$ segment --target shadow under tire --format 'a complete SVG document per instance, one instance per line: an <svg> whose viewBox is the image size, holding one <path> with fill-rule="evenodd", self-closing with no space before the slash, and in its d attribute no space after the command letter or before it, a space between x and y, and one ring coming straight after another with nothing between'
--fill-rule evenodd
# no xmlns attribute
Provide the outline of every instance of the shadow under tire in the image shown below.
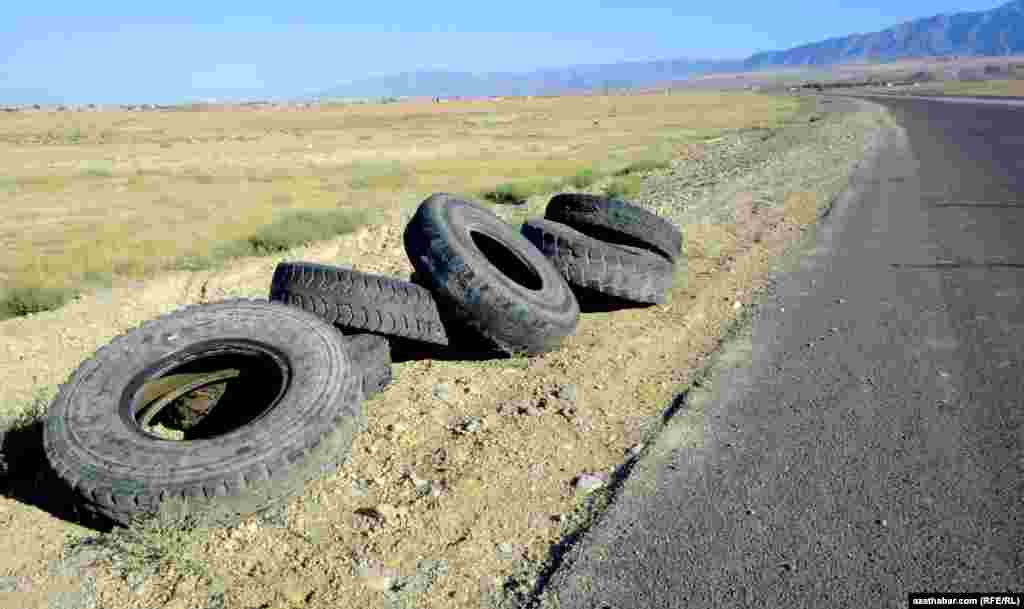
<svg viewBox="0 0 1024 609"><path fill-rule="evenodd" d="M277 265L271 283L269 300L286 303L314 313L343 329L394 336L447 346L448 339L432 294L422 287L402 280L330 266L305 262L283 262Z"/></svg>
<svg viewBox="0 0 1024 609"><path fill-rule="evenodd" d="M406 227L403 236L405 248L419 281L429 287L447 318L470 329L498 350L508 354L538 354L557 349L564 338L574 332L579 316L579 306L573 293L563 277L536 247L492 212L474 204L443 193L438 193L426 198Z"/></svg>
<svg viewBox="0 0 1024 609"><path fill-rule="evenodd" d="M370 397L383 391L392 380L392 361L390 343L385 337L374 334L365 333L347 336L345 343L357 367L364 371L361 386L364 398Z"/></svg>
<svg viewBox="0 0 1024 609"><path fill-rule="evenodd" d="M522 224L522 234L538 248L564 276L569 284L632 302L647 303L663 303L673 281L674 265L661 256L644 249L600 241L560 223L542 219L531 219Z"/></svg>
<svg viewBox="0 0 1024 609"><path fill-rule="evenodd" d="M352 357L339 330L311 313L276 303L248 299L192 306L147 322L117 337L83 362L60 388L45 417L43 435L45 456L56 474L76 492L86 510L122 524L156 513L164 504L183 504L190 510L208 510L220 520L230 521L265 509L302 490L306 482L336 468L347 457L354 435L364 427L363 396L364 362ZM193 439L165 439L140 423L147 408L155 403L150 392L167 380L209 374L209 370L227 365L240 371L199 428L207 430Z"/></svg>
<svg viewBox="0 0 1024 609"><path fill-rule="evenodd" d="M682 233L673 223L647 210L619 199L587 194L564 193L553 196L546 207L545 219L565 224L591 237L612 243L636 247L652 251L674 263L682 254Z"/></svg>

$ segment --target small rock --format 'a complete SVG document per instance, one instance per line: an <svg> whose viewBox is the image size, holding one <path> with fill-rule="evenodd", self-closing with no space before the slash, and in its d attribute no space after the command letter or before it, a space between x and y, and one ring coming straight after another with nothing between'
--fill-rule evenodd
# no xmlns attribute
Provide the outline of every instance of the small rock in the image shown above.
<svg viewBox="0 0 1024 609"><path fill-rule="evenodd" d="M733 309L738 311L739 310L742 308L742 303L739 301L735 301L733 305Z"/></svg>
<svg viewBox="0 0 1024 609"><path fill-rule="evenodd" d="M605 486L605 481L600 477L589 474L583 474L576 479L575 484L576 491L587 493L591 493Z"/></svg>
<svg viewBox="0 0 1024 609"><path fill-rule="evenodd" d="M460 427L461 431L468 434L474 434L478 432L482 429L482 421L477 418L469 418L462 423Z"/></svg>
<svg viewBox="0 0 1024 609"><path fill-rule="evenodd" d="M628 449L627 454L632 457L638 457L645 448L645 443L638 443Z"/></svg>
<svg viewBox="0 0 1024 609"><path fill-rule="evenodd" d="M450 386L446 383L439 383L434 386L432 393L434 398L442 401L446 401L449 399L451 392Z"/></svg>
<svg viewBox="0 0 1024 609"><path fill-rule="evenodd" d="M367 496L369 489L369 484L367 480L357 479L352 482L352 487L351 492L353 496L359 498Z"/></svg>
<svg viewBox="0 0 1024 609"><path fill-rule="evenodd" d="M507 542L503 542L497 545L497 551L500 558L509 558L513 555L514 549L513 545Z"/></svg>
<svg viewBox="0 0 1024 609"><path fill-rule="evenodd" d="M537 416L541 414L538 408L532 404L528 403L520 405L518 409L518 413L528 416Z"/></svg>
<svg viewBox="0 0 1024 609"><path fill-rule="evenodd" d="M571 402L576 402L578 395L578 391L576 386L572 384L563 384L557 389L556 395L559 399Z"/></svg>
<svg viewBox="0 0 1024 609"><path fill-rule="evenodd" d="M843 304L847 301L843 298L839 298L835 300L836 305L837 304Z"/></svg>

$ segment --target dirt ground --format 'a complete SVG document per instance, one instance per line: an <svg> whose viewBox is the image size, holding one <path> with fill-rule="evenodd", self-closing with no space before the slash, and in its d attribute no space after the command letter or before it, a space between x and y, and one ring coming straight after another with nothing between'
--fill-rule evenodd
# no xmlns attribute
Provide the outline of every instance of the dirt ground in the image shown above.
<svg viewBox="0 0 1024 609"><path fill-rule="evenodd" d="M639 455L660 427L667 408L700 372L731 322L750 305L779 257L803 236L842 183L830 174L820 190L782 190L776 205L762 205L750 191L730 193L731 221L686 224L688 263L680 267L667 305L582 314L578 330L558 352L534 358L480 361L411 360L394 365L395 379L385 392L367 402L369 428L357 437L348 462L281 508L230 527L200 527L184 536L167 529L141 531L136 537L103 535L50 514L56 510L0 496L0 521L8 532L0 544L0 606L29 608L88 607L119 609L406 607L508 607L549 560L556 545L587 522L589 512L623 463ZM0 322L0 383L18 386L8 394L24 399L62 379L87 355L125 329L186 304L240 296L264 297L278 258L246 259L223 270L169 273L145 282L124 282L82 297L61 310ZM412 271L401 244L402 214L395 209L393 221L290 253L286 258L347 265L358 270L404 277ZM843 123L849 138L831 148L808 148L798 157L825 161L841 175L863 152L872 120ZM699 437L703 420L692 420L692 433ZM52 388L35 396L44 401L52 395Z"/></svg>

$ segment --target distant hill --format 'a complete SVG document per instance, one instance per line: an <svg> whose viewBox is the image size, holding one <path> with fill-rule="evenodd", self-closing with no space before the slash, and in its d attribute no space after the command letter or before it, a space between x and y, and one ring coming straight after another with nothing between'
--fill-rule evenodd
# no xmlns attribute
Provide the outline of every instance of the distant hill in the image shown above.
<svg viewBox="0 0 1024 609"><path fill-rule="evenodd" d="M534 95L609 88L635 88L717 73L811 66L824 67L839 63L858 61L884 61L910 57L1006 55L1024 53L1024 0L1015 0L993 10L934 16L906 23L878 32L830 39L785 50L758 53L744 60L713 60L683 59L569 67L523 73L472 73L433 71L406 73L358 80L329 89L313 97L322 98L372 98L376 97Z"/></svg>
<svg viewBox="0 0 1024 609"><path fill-rule="evenodd" d="M852 35L800 46L786 50L757 53L744 62L745 69L755 70L778 67L823 66L852 61L882 61L916 57L963 55L974 56L1012 55L1024 52L1024 0L1015 0L997 8L987 11L939 15L905 23L874 33Z"/></svg>
<svg viewBox="0 0 1024 609"><path fill-rule="evenodd" d="M582 65L520 73L478 73L435 71L413 72L362 79L328 89L314 97L320 98L357 98L423 96L487 96L552 94L572 91L635 88L715 72L733 71L742 68L742 60L703 60L675 59L641 62L627 62L614 64Z"/></svg>

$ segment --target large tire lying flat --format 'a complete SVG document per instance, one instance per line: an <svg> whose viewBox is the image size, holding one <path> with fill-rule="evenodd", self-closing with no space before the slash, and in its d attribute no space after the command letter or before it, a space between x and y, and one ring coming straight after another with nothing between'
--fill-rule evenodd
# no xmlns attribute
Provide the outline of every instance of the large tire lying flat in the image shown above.
<svg viewBox="0 0 1024 609"><path fill-rule="evenodd" d="M682 247L682 235L678 228L667 220L640 207L622 200L586 194L563 193L556 195L550 200L545 213L545 218L571 227L591 237L612 243L642 248L655 252L673 262L680 258Z"/></svg>
<svg viewBox="0 0 1024 609"><path fill-rule="evenodd" d="M673 282L674 265L662 257L644 249L601 241L590 237L563 224L543 219L530 219L522 225L522 234L544 253L571 285L629 301L643 303L662 303Z"/></svg>
<svg viewBox="0 0 1024 609"><path fill-rule="evenodd" d="M44 424L44 451L54 471L81 496L85 509L123 524L155 512L165 504L205 510L229 520L265 509L302 489L305 482L335 467L346 457L354 435L365 424L362 408L364 365L352 357L339 330L316 316L296 308L263 301L237 300L191 307L154 319L120 336L82 363L60 390L49 409ZM164 439L140 423L151 406L153 380L171 376L194 378L226 367L239 373L207 418L196 429L207 430L187 441Z"/></svg>
<svg viewBox="0 0 1024 609"><path fill-rule="evenodd" d="M356 363L356 367L364 371L361 386L364 397L370 397L382 391L392 381L392 362L390 344L386 338L373 334L359 334L347 337L346 346Z"/></svg>
<svg viewBox="0 0 1024 609"><path fill-rule="evenodd" d="M447 317L468 327L497 349L512 354L536 354L556 349L565 337L574 332L579 316L579 304L565 280L543 254L513 228L491 212L481 207L446 194L434 194L423 202L407 226L403 236L406 251L419 279L428 285Z"/></svg>
<svg viewBox="0 0 1024 609"><path fill-rule="evenodd" d="M434 298L428 290L406 281L319 264L302 262L282 262L276 267L271 283L270 300L281 302L313 312L343 329L395 336L443 345L448 345L448 338L440 318Z"/></svg>

